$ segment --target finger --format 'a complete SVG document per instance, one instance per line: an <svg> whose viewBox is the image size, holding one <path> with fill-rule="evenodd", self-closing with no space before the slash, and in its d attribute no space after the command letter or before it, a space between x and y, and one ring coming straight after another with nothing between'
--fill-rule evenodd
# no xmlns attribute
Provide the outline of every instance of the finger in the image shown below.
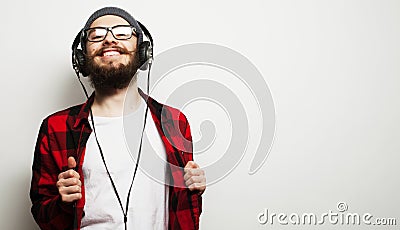
<svg viewBox="0 0 400 230"><path fill-rule="evenodd" d="M58 179L65 179L74 177L79 179L80 177L80 176L75 170L71 169L69 170L68 170L59 174L58 177Z"/></svg>
<svg viewBox="0 0 400 230"><path fill-rule="evenodd" d="M186 171L184 175L184 180L186 180L190 178L192 176L200 176L204 175L204 170L200 169L190 169L186 170Z"/></svg>
<svg viewBox="0 0 400 230"><path fill-rule="evenodd" d="M199 168L199 165L193 161L188 161L188 162L185 167L184 170L185 171L189 169L198 168Z"/></svg>
<svg viewBox="0 0 400 230"><path fill-rule="evenodd" d="M78 200L82 198L82 194L80 193L73 193L75 194L62 195L61 197L63 202L72 202Z"/></svg>
<svg viewBox="0 0 400 230"><path fill-rule="evenodd" d="M205 183L194 183L189 186L188 187L190 191L194 191L197 190L203 192L205 189L206 188Z"/></svg>
<svg viewBox="0 0 400 230"><path fill-rule="evenodd" d="M76 186L80 186L82 185L81 181L77 178L69 178L65 179L62 179L58 180L56 184L58 188L59 187L63 187Z"/></svg>
<svg viewBox="0 0 400 230"><path fill-rule="evenodd" d="M59 189L59 193L62 195L69 195L77 193L81 193L81 186L75 185L76 186L60 187Z"/></svg>
<svg viewBox="0 0 400 230"><path fill-rule="evenodd" d="M186 181L185 179L185 184L188 186L194 183L205 183L206 181L205 177L201 175L199 176L193 176L189 178Z"/></svg>
<svg viewBox="0 0 400 230"><path fill-rule="evenodd" d="M75 160L74 157L70 156L68 159L68 168L70 169L74 169L76 166L77 165Z"/></svg>

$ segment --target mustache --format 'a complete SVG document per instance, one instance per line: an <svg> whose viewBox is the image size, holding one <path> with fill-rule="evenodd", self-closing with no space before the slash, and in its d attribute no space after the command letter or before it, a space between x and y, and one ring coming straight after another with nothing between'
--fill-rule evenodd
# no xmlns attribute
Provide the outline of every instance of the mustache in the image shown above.
<svg viewBox="0 0 400 230"><path fill-rule="evenodd" d="M132 54L137 52L137 49L130 51L124 48L117 46L107 46L109 47L104 47L95 52L93 55L90 55L86 54L86 56L90 58L94 58L96 56L102 56L102 55L104 52L104 50L112 48L113 49L121 54Z"/></svg>

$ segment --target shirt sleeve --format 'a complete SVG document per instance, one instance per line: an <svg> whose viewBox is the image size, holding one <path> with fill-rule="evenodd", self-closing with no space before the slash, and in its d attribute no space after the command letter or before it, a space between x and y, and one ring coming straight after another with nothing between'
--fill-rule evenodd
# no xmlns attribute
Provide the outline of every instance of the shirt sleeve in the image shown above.
<svg viewBox="0 0 400 230"><path fill-rule="evenodd" d="M61 165L61 161L60 157L55 157L51 149L51 136L49 130L48 119L46 119L42 122L34 151L34 157L32 167L32 176L30 192L30 197L32 204L31 211L35 220L41 229L72 229L74 208L72 203L65 203L61 201L56 184L58 177L58 175L61 171L59 165Z"/></svg>

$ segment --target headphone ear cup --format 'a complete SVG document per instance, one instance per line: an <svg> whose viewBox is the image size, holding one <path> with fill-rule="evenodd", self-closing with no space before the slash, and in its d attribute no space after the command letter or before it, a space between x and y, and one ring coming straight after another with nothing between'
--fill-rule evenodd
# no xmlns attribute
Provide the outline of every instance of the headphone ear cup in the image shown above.
<svg viewBox="0 0 400 230"><path fill-rule="evenodd" d="M81 49L76 49L75 52L75 59L77 63L78 68L81 74L85 77L89 75L88 71L86 67L86 60L85 55Z"/></svg>
<svg viewBox="0 0 400 230"><path fill-rule="evenodd" d="M151 44L149 41L144 41L139 45L139 49L138 52L139 58L140 70L146 70L148 66L147 64L145 65L144 65L145 63L153 58L153 52Z"/></svg>

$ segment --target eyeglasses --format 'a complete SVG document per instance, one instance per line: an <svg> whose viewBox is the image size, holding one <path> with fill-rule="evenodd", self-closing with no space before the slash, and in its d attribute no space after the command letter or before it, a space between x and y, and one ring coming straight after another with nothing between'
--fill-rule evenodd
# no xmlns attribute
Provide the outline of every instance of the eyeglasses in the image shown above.
<svg viewBox="0 0 400 230"><path fill-rule="evenodd" d="M95 27L84 30L88 41L93 42L98 42L103 41L106 37L109 31L110 31L115 39L120 40L127 40L131 38L133 34L134 35L136 36L136 28L129 25L115 25L117 26L109 27Z"/></svg>

